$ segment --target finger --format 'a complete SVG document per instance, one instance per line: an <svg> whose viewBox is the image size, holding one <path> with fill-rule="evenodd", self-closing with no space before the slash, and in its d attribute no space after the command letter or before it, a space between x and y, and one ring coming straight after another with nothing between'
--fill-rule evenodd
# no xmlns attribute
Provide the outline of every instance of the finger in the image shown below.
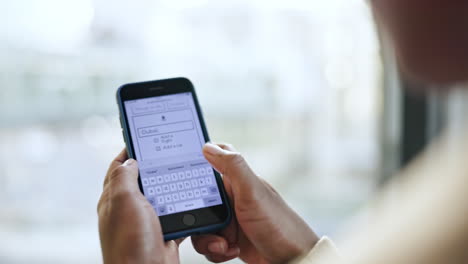
<svg viewBox="0 0 468 264"><path fill-rule="evenodd" d="M211 234L207 234L209 235L203 235L193 236L191 237L194 248L197 252L203 255L218 254L223 254L228 250L229 246L227 240L223 237L217 235Z"/></svg>
<svg viewBox="0 0 468 264"><path fill-rule="evenodd" d="M226 150L234 152L238 152L237 151L234 147L233 145L226 143L214 143L223 149Z"/></svg>
<svg viewBox="0 0 468 264"><path fill-rule="evenodd" d="M237 233L238 225L236 220L234 216L233 219L227 228L223 229L220 233L221 237L222 236L228 241L229 245L231 245L236 244L238 240L237 236L238 232ZM232 185L231 181L229 177L224 177L223 180L224 186L227 194L233 208L235 206L235 202L233 198L232 189ZM230 144L224 143L216 143L218 146L225 150L232 151L236 151L234 147Z"/></svg>
<svg viewBox="0 0 468 264"><path fill-rule="evenodd" d="M234 149L228 145L222 145L225 149L217 145L210 143L206 143L203 149L203 153L205 157L216 170L223 174L223 176L229 178L230 182L231 182L234 199L236 201L244 199L251 201L263 195L266 188L249 166L240 153L228 149Z"/></svg>
<svg viewBox="0 0 468 264"><path fill-rule="evenodd" d="M107 184L109 180L109 176L112 171L117 167L123 164L128 158L126 149L124 148L112 161L108 169L106 176L104 180L103 186L104 188Z"/></svg>
<svg viewBox="0 0 468 264"><path fill-rule="evenodd" d="M235 215L235 210L232 210L233 216L231 221L227 227L219 232L220 235L225 238L230 246L235 245L237 244L238 240L238 234L239 234L238 230L239 226ZM236 205L232 194L232 185L230 179L231 178L225 177L223 180L226 192L229 198L231 205L232 208L235 208Z"/></svg>
<svg viewBox="0 0 468 264"><path fill-rule="evenodd" d="M204 256L211 262L216 263L220 263L229 261L238 257L239 257L239 253L235 253L230 256L224 255L214 255L216 254L209 255Z"/></svg>
<svg viewBox="0 0 468 264"><path fill-rule="evenodd" d="M174 240L178 246L186 239L186 237L182 237L184 238L181 238Z"/></svg>
<svg viewBox="0 0 468 264"><path fill-rule="evenodd" d="M210 234L207 235L192 236L192 243L196 251L201 254L206 256L207 259L211 261L216 263L223 262L236 258L240 255L240 248L236 245L229 247L227 240L222 237L215 235Z"/></svg>
<svg viewBox="0 0 468 264"><path fill-rule="evenodd" d="M238 233L238 226L237 221L235 217L234 216L230 224L224 229L219 232L220 237L221 236L227 241L228 249L229 250L236 246L237 249ZM228 177L224 177L223 180L226 192L228 196L231 201L231 205L234 207L235 206L235 202L233 198L233 193L231 179ZM234 147L230 144L223 143L217 144L217 145L223 149L229 151L234 152L236 151ZM213 252L211 253L215 253L217 252ZM233 213L235 214L234 210Z"/></svg>
<svg viewBox="0 0 468 264"><path fill-rule="evenodd" d="M109 173L107 186L112 186L113 193L117 193L121 191L133 192L137 193L141 193L139 189L138 182L138 165L136 160L132 159L128 159L122 164L116 167L113 171Z"/></svg>

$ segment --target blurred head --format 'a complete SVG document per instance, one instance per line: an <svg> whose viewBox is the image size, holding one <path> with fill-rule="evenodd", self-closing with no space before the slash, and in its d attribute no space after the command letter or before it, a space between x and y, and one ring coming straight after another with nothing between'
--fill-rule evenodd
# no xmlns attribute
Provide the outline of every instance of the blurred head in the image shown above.
<svg viewBox="0 0 468 264"><path fill-rule="evenodd" d="M398 63L404 74L415 80L440 84L449 84L468 80L468 1L464 0L372 0L374 10L379 24L389 33L396 51Z"/></svg>

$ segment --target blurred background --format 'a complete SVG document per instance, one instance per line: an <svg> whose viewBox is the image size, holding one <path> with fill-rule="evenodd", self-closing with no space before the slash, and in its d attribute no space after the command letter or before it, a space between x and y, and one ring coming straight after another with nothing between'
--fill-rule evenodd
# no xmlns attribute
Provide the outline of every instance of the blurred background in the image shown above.
<svg viewBox="0 0 468 264"><path fill-rule="evenodd" d="M182 76L188 77L195 85L213 141L233 143L259 174L270 182L319 234L332 236L355 215L358 210L387 179L418 152L451 120L465 112L461 91L452 96L414 96L401 91L401 87L413 84L400 79L391 53L375 27L372 15L365 0L237 0L133 0L1 0L0 43L0 263L101 263L96 210L104 176L110 161L124 146L121 134L114 92L122 83ZM181 253L182 263L206 263L205 259L195 253L188 241L183 243Z"/></svg>

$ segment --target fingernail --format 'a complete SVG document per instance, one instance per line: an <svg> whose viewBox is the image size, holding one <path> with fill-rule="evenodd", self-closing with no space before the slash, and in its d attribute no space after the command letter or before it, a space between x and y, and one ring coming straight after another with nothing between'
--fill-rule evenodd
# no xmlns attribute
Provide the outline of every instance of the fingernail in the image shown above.
<svg viewBox="0 0 468 264"><path fill-rule="evenodd" d="M224 245L223 243L215 242L214 243L210 243L208 246L208 250L212 253L224 253L225 249L224 250Z"/></svg>
<svg viewBox="0 0 468 264"><path fill-rule="evenodd" d="M134 159L130 159L126 160L123 164L123 166L128 166L132 165L135 161Z"/></svg>
<svg viewBox="0 0 468 264"><path fill-rule="evenodd" d="M225 256L230 257L236 256L240 254L240 249L237 247L232 248L228 249L228 250L225 254Z"/></svg>
<svg viewBox="0 0 468 264"><path fill-rule="evenodd" d="M210 143L206 143L204 149L207 153L213 155L217 155L222 154L222 149L218 146L209 142Z"/></svg>

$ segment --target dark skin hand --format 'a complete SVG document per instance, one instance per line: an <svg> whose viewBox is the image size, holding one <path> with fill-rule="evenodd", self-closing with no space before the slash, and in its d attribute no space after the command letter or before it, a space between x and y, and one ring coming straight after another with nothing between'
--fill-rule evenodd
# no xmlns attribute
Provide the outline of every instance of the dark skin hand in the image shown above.
<svg viewBox="0 0 468 264"><path fill-rule="evenodd" d="M205 157L216 170L223 174L223 180L235 213L235 218L227 228L219 233L192 237L194 248L212 262L223 262L237 257L248 263L285 263L310 251L319 239L301 217L294 212L271 186L255 174L243 158L232 146L223 144L216 145L208 143L203 150Z"/></svg>
<svg viewBox="0 0 468 264"><path fill-rule="evenodd" d="M207 144L204 148L204 154L208 161L220 172L224 175L223 179L234 209L236 217L228 227L217 234L203 235L191 238L195 249L213 262L222 262L239 257L244 261L250 263L284 263L306 253L311 250L318 240L317 236L299 216L291 209L271 186L261 179L253 172L239 153L235 152L231 146ZM141 193L138 186L138 169L136 160L128 160L123 150L111 164L104 183L104 190L98 205L99 227L104 263L179 263L178 245L182 240L164 243L160 225L157 215L152 207Z"/></svg>
<svg viewBox="0 0 468 264"><path fill-rule="evenodd" d="M104 263L109 264L127 263L152 264L179 263L178 246L183 240L164 242L159 219L153 208L140 191L138 185L138 165L136 161L132 159L127 160L127 155L124 149L112 162L107 173L104 183L103 193L98 204L99 228L100 239Z"/></svg>

